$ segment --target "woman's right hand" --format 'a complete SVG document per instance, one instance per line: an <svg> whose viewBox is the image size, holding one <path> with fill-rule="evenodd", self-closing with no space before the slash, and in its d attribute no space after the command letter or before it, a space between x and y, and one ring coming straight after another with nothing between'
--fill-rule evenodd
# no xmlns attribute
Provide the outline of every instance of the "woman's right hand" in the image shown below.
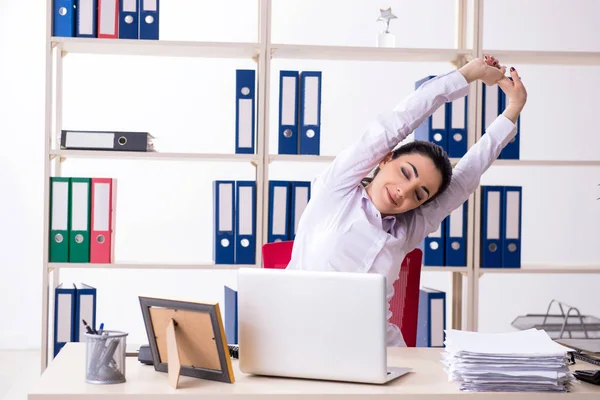
<svg viewBox="0 0 600 400"><path fill-rule="evenodd" d="M515 123L527 100L527 92L516 70L511 67L510 72L512 80L505 76L498 81L498 85L508 98L508 102L505 111L502 113L514 123Z"/></svg>

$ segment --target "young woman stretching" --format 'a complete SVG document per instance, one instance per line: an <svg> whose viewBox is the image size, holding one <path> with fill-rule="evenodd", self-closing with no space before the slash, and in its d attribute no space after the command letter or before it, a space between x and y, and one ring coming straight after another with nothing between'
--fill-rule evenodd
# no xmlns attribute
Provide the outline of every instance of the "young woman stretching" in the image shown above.
<svg viewBox="0 0 600 400"><path fill-rule="evenodd" d="M426 236L436 230L444 218L465 202L478 186L482 175L516 134L516 121L526 102L527 93L516 71L511 67L512 82L505 74L505 66L500 67L496 58L486 56L485 60L477 59L460 68L427 81L389 112L379 115L357 142L340 153L326 170L315 180L310 201L300 220L288 269L343 271L383 274L386 278L388 304L393 295L393 283L398 277L401 264L406 255L420 244ZM508 103L503 113L497 117L477 143L473 145L452 170L447 154L438 146L429 142L415 141L392 150L438 108L446 103L467 95L470 83L479 80L490 86L498 84L507 96ZM387 346L406 346L401 332L395 325L387 323ZM374 178L366 178L375 169ZM388 305L387 320L392 316Z"/></svg>

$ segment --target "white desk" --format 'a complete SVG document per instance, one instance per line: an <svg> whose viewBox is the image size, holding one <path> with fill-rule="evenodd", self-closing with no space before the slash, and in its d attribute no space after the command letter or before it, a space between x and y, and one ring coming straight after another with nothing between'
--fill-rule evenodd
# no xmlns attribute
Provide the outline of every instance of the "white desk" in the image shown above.
<svg viewBox="0 0 600 400"><path fill-rule="evenodd" d="M154 367L140 364L135 357L128 357L126 368L127 383L112 385L101 385L87 384L84 379L85 348L83 343L68 343L49 365L37 383L29 392L28 400L67 400L72 399L101 400L148 400L185 399L254 400L267 398L274 399L319 399L335 398L355 400L376 398L433 400L464 399L472 395L479 399L508 399L512 400L537 399L600 399L600 386L583 383L576 384L573 392L561 394L533 393L476 393L460 392L453 382L449 382L440 360L442 349L418 348L389 348L389 364L393 366L409 366L414 368L414 372L383 385L358 384L251 376L240 372L237 360L233 360L236 382L232 384L203 380L182 376L180 380L181 388L175 390L168 385L167 374L154 371ZM578 362L575 369L594 369L594 366Z"/></svg>

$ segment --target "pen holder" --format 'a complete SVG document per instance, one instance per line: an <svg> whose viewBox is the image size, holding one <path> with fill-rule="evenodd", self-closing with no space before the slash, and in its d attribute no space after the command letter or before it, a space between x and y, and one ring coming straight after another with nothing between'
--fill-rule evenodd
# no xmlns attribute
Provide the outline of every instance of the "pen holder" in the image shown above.
<svg viewBox="0 0 600 400"><path fill-rule="evenodd" d="M98 384L112 384L125 382L126 338L128 334L123 332L115 331L105 331L101 334L85 334L86 340L86 366L85 381L89 383Z"/></svg>

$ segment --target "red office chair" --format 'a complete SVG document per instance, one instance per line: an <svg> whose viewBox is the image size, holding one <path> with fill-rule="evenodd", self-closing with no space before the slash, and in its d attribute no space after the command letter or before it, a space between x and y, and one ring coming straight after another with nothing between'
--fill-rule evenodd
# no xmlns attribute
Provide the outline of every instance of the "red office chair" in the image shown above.
<svg viewBox="0 0 600 400"><path fill-rule="evenodd" d="M405 258L402 262L399 279L394 282L394 294L390 302L390 307L392 314L390 322L398 326L408 347L416 347L416 341L421 268L422 264L422 251L419 249L413 249ZM265 268L281 269L285 269L289 263L292 253L293 241L265 243L262 248L263 263Z"/></svg>
<svg viewBox="0 0 600 400"><path fill-rule="evenodd" d="M390 307L392 314L390 322L400 328L407 347L415 347L416 343L418 315L420 284L422 261L422 251L417 248L406 255L401 265L399 277L394 283L394 294L390 302Z"/></svg>
<svg viewBox="0 0 600 400"><path fill-rule="evenodd" d="M289 263L292 255L293 241L283 241L281 242L265 243L262 248L263 263L265 268L276 269L285 269Z"/></svg>

